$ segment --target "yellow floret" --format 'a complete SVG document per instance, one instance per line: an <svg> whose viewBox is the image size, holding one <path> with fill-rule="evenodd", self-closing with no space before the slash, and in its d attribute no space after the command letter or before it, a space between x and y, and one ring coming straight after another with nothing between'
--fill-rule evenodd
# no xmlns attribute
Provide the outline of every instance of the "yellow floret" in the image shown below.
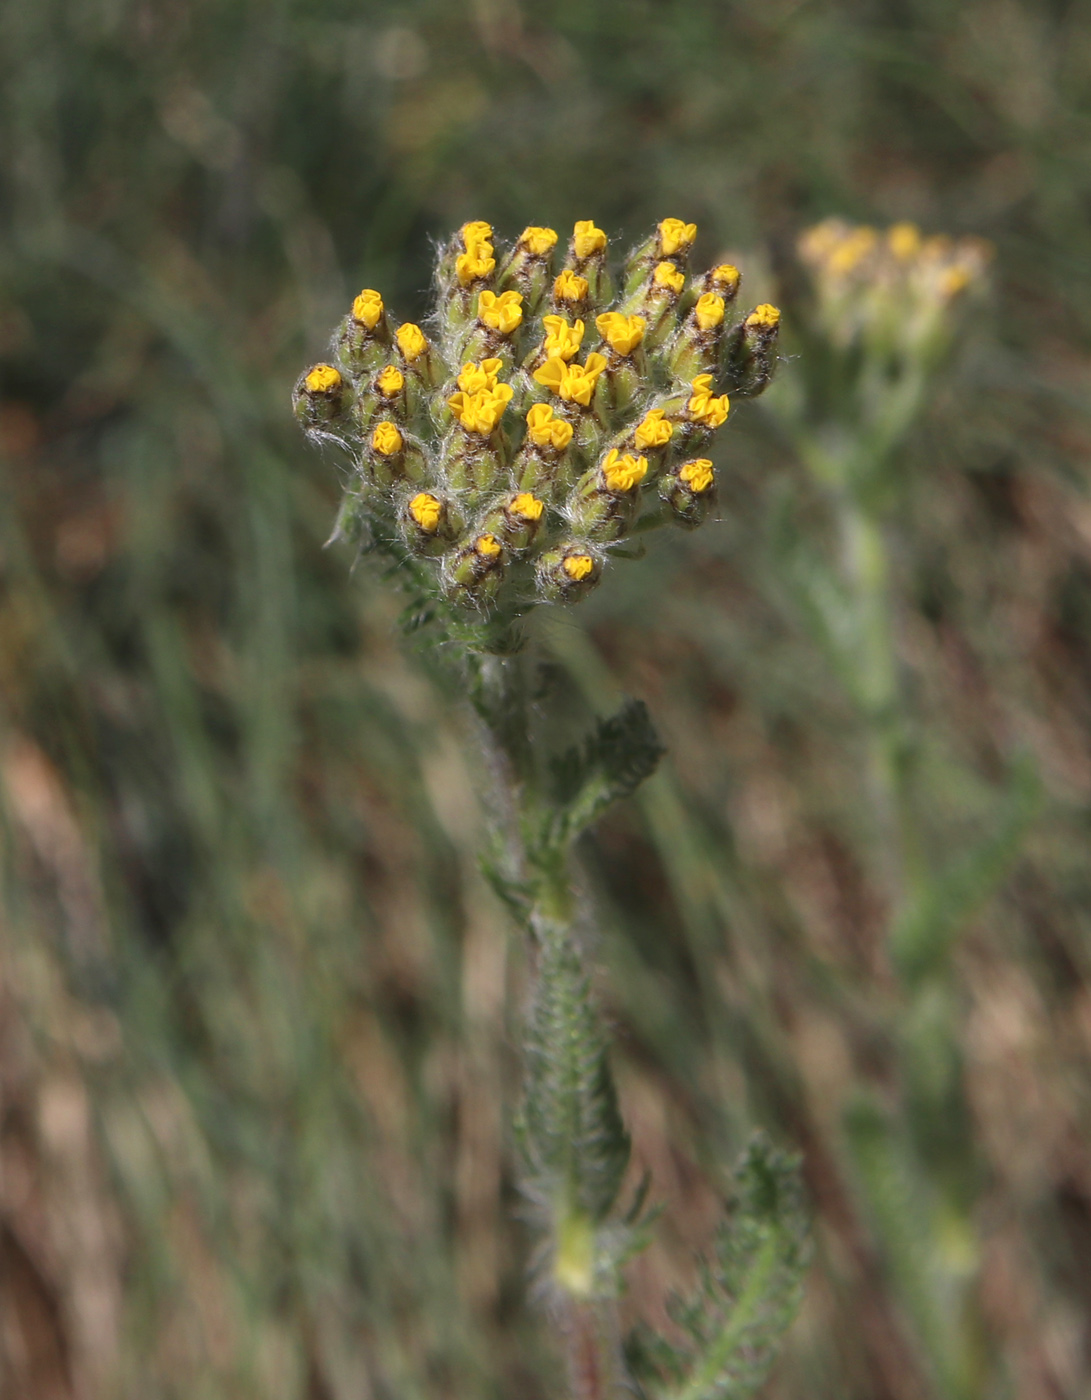
<svg viewBox="0 0 1091 1400"><path fill-rule="evenodd" d="M307 391L313 393L328 393L340 387L342 378L338 370L332 366L323 363L313 367L306 376L304 383Z"/></svg>
<svg viewBox="0 0 1091 1400"><path fill-rule="evenodd" d="M490 243L484 242L474 246L472 250L456 257L456 273L460 282L465 286L488 277L495 269L496 263Z"/></svg>
<svg viewBox="0 0 1091 1400"><path fill-rule="evenodd" d="M610 449L600 466L604 485L608 491L617 493L630 491L644 479L648 466L646 458L642 456L636 457L630 454L620 455L617 449Z"/></svg>
<svg viewBox="0 0 1091 1400"><path fill-rule="evenodd" d="M501 383L490 389L485 389L472 393L461 392L449 397L448 402L461 426L468 431L487 436L496 428L513 394L512 386Z"/></svg>
<svg viewBox="0 0 1091 1400"><path fill-rule="evenodd" d="M573 242L573 250L577 258L582 260L605 248L607 241L607 237L604 231L596 227L592 220L578 221L574 224Z"/></svg>
<svg viewBox="0 0 1091 1400"><path fill-rule="evenodd" d="M502 546L493 534L485 533L475 539L473 547L476 553L484 559L496 559L502 552Z"/></svg>
<svg viewBox="0 0 1091 1400"><path fill-rule="evenodd" d="M668 289L675 294L680 294L683 289L685 282L684 274L671 262L663 261L656 265L653 276L653 281L655 286Z"/></svg>
<svg viewBox="0 0 1091 1400"><path fill-rule="evenodd" d="M665 409L658 408L649 410L635 430L634 439L637 448L643 450L661 447L668 443L673 433L673 424L665 418Z"/></svg>
<svg viewBox="0 0 1091 1400"><path fill-rule="evenodd" d="M702 423L707 427L713 429L719 428L726 420L729 410L729 399L726 393L715 397L711 391L712 374L705 374L696 377L692 383L692 393L687 405L688 412L691 419Z"/></svg>
<svg viewBox="0 0 1091 1400"><path fill-rule="evenodd" d="M696 459L683 464L678 472L678 478L696 494L700 494L709 490L713 484L714 478L711 461L707 459Z"/></svg>
<svg viewBox="0 0 1091 1400"><path fill-rule="evenodd" d="M371 437L371 445L374 450L385 456L392 456L401 451L404 444L402 434L394 423L387 420L379 423L375 428Z"/></svg>
<svg viewBox="0 0 1091 1400"><path fill-rule="evenodd" d="M499 374L503 364L500 358L487 358L478 365L471 362L464 364L457 380L458 389L471 394L496 388Z"/></svg>
<svg viewBox="0 0 1091 1400"><path fill-rule="evenodd" d="M562 563L563 570L573 581L580 582L592 572L594 567L594 562L591 556L582 553L566 555Z"/></svg>
<svg viewBox="0 0 1091 1400"><path fill-rule="evenodd" d="M741 277L739 269L733 265L725 263L717 266L710 271L709 276L713 284L724 287L729 294L733 294L738 287Z"/></svg>
<svg viewBox="0 0 1091 1400"><path fill-rule="evenodd" d="M532 255L538 257L546 256L554 247L559 239L556 231L548 227L528 226L520 236L519 245L525 248Z"/></svg>
<svg viewBox="0 0 1091 1400"><path fill-rule="evenodd" d="M427 349L428 343L426 338L418 326L413 323L404 323L397 332L396 339L400 350L407 361L412 362L421 356Z"/></svg>
<svg viewBox="0 0 1091 1400"><path fill-rule="evenodd" d="M781 313L777 307L771 304L765 303L757 306L747 317L745 323L747 327L774 329L778 327Z"/></svg>
<svg viewBox="0 0 1091 1400"><path fill-rule="evenodd" d="M571 327L565 317L557 315L546 315L542 319L546 332L543 348L547 358L558 357L566 361L573 359L578 352L584 335L584 322L578 318Z"/></svg>
<svg viewBox="0 0 1091 1400"><path fill-rule="evenodd" d="M404 377L400 370L395 365L388 365L379 375L376 380L376 388L381 395L388 398L393 397L402 391L405 382Z"/></svg>
<svg viewBox="0 0 1091 1400"><path fill-rule="evenodd" d="M827 256L827 267L831 273L841 276L851 273L873 250L877 241L876 231L867 225L852 229L834 248Z"/></svg>
<svg viewBox="0 0 1091 1400"><path fill-rule="evenodd" d="M533 522L540 520L544 510L544 503L529 492L520 492L512 500L508 508L509 513L522 519Z"/></svg>
<svg viewBox="0 0 1091 1400"><path fill-rule="evenodd" d="M382 297L377 291L370 289L365 289L358 294L352 303L352 313L353 319L370 329L374 329L382 315L384 307Z"/></svg>
<svg viewBox="0 0 1091 1400"><path fill-rule="evenodd" d="M892 226L887 232L887 242L890 252L898 261L909 262L920 252L922 240L919 228L912 222L902 222Z"/></svg>
<svg viewBox="0 0 1091 1400"><path fill-rule="evenodd" d="M725 311L725 302L721 296L710 292L699 297L694 309L694 317L699 328L703 331L710 331L721 325L724 319Z"/></svg>
<svg viewBox="0 0 1091 1400"><path fill-rule="evenodd" d="M569 269L564 269L554 281L554 296L556 300L577 303L583 302L588 295L589 285L587 279L574 273Z"/></svg>
<svg viewBox="0 0 1091 1400"><path fill-rule="evenodd" d="M492 226L488 222L482 221L471 221L462 226L460 233L464 248L467 253L471 253L481 244L491 242L493 234Z"/></svg>
<svg viewBox="0 0 1091 1400"><path fill-rule="evenodd" d="M478 304L478 317L481 322L490 328L504 335L510 334L522 323L522 294L512 290L506 291L499 295L489 290L479 293Z"/></svg>
<svg viewBox="0 0 1091 1400"><path fill-rule="evenodd" d="M442 503L434 496L429 493L423 492L418 494L409 502L408 509L410 514L419 527L426 533L433 534L437 532L442 512Z"/></svg>
<svg viewBox="0 0 1091 1400"><path fill-rule="evenodd" d="M585 407L589 405L598 378L606 367L607 361L601 354L593 352L588 355L584 365L567 364L558 357L549 359L534 374L534 379L550 389L564 400L578 403Z"/></svg>
<svg viewBox="0 0 1091 1400"><path fill-rule="evenodd" d="M629 355L642 341L646 327L646 319L638 315L626 316L616 312L608 312L596 317L596 326L603 338L617 354L625 356Z"/></svg>
<svg viewBox="0 0 1091 1400"><path fill-rule="evenodd" d="M696 223L688 223L673 217L661 221L658 227L661 251L662 255L668 257L688 250L693 244L697 231Z"/></svg>
<svg viewBox="0 0 1091 1400"><path fill-rule="evenodd" d="M568 446L573 435L573 427L562 419L555 418L552 407L548 404L536 404L527 412L526 419L529 439L537 446L562 451Z"/></svg>

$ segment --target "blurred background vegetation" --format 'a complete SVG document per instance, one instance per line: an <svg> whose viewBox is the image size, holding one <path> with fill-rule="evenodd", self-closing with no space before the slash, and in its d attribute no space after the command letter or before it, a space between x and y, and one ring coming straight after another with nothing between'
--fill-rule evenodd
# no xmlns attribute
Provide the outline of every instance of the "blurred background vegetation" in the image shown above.
<svg viewBox="0 0 1091 1400"><path fill-rule="evenodd" d="M377 286L403 319L423 313L432 241L472 217L506 232L589 217L625 241L668 214L699 223L698 264L736 253L756 297L805 226L828 214L989 238L995 292L897 462L902 484L889 522L898 651L915 747L920 838L941 863L1005 824L1014 772L1032 774L1038 809L954 901L947 953L910 997L890 969L887 858L866 787L866 728L784 582L773 535L785 498L822 533L812 487L773 411L744 409L721 450L721 520L613 570L591 603L541 628L571 704L604 712L623 692L646 698L671 753L662 772L586 845L584 874L604 924L597 950L625 1111L666 1212L625 1300L631 1316L656 1319L716 1216L729 1165L755 1123L803 1153L817 1241L806 1303L768 1393L784 1400L1077 1400L1091 1393L1091 518L1086 462L1091 441L1091 8L1064 0L403 0L0 0L0 779L3 845L0 957L0 1386L14 1400L543 1396L559 1392L546 1330L525 1289L525 1236L509 1171L508 1116L517 1091L522 951L477 871L474 778L448 694L396 638L397 590L324 543L338 496L337 466L304 446L288 411L289 388L360 286Z"/></svg>

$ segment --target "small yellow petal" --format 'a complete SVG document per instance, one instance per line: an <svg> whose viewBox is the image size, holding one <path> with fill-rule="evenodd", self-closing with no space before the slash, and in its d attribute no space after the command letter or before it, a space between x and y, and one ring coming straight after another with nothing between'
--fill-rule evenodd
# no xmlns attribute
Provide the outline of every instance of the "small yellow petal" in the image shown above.
<svg viewBox="0 0 1091 1400"><path fill-rule="evenodd" d="M376 426L371 436L371 445L374 450L385 456L394 455L401 451L404 444L404 440L398 428L393 422L383 421Z"/></svg>
<svg viewBox="0 0 1091 1400"><path fill-rule="evenodd" d="M554 281L554 298L559 301L567 301L575 303L583 302L587 298L589 287L587 279L574 273L569 269L564 269Z"/></svg>
<svg viewBox="0 0 1091 1400"><path fill-rule="evenodd" d="M709 490L713 484L714 478L711 461L707 459L696 459L683 464L678 471L678 477L684 483L696 494L701 494Z"/></svg>
<svg viewBox="0 0 1091 1400"><path fill-rule="evenodd" d="M437 498L429 493L422 492L416 495L409 503L408 507L410 515L422 530L430 534L434 534L438 528L442 511L442 504Z"/></svg>
<svg viewBox="0 0 1091 1400"><path fill-rule="evenodd" d="M407 362L412 362L421 356L427 349L428 342L419 327L413 323L405 323L397 331L396 338L399 348Z"/></svg>
<svg viewBox="0 0 1091 1400"><path fill-rule="evenodd" d="M338 370L332 366L323 363L315 366L307 373L304 383L306 390L313 393L329 393L341 386L342 378Z"/></svg>
<svg viewBox="0 0 1091 1400"><path fill-rule="evenodd" d="M528 226L520 236L519 244L527 250L533 256L542 257L548 254L554 247L559 239L556 231L548 227Z"/></svg>
<svg viewBox="0 0 1091 1400"><path fill-rule="evenodd" d="M636 447L641 450L661 447L670 441L673 434L673 424L665 418L665 409L649 409L635 431L634 438Z"/></svg>
<svg viewBox="0 0 1091 1400"><path fill-rule="evenodd" d="M382 315L384 307L381 295L373 289L365 289L358 294L352 305L352 318L369 329L373 329Z"/></svg>
<svg viewBox="0 0 1091 1400"><path fill-rule="evenodd" d="M404 377L400 370L395 365L388 365L379 375L376 380L376 386L379 393L384 397L393 397L402 391L405 382Z"/></svg>
<svg viewBox="0 0 1091 1400"><path fill-rule="evenodd" d="M620 455L617 449L611 449L601 465L602 477L607 490L614 492L626 492L631 490L643 480L647 472L647 460L644 456L635 457L630 454Z"/></svg>
<svg viewBox="0 0 1091 1400"><path fill-rule="evenodd" d="M592 572L594 565L592 557L586 554L577 553L566 555L562 563L563 570L573 581L580 582Z"/></svg>
<svg viewBox="0 0 1091 1400"><path fill-rule="evenodd" d="M774 329L778 327L781 313L777 307L771 304L766 303L758 305L747 317L745 323L747 327Z"/></svg>
<svg viewBox="0 0 1091 1400"><path fill-rule="evenodd" d="M738 287L741 279L741 275L738 268L733 265L725 263L717 266L710 271L709 278L713 284L725 288L728 295L734 294Z"/></svg>
<svg viewBox="0 0 1091 1400"><path fill-rule="evenodd" d="M656 286L667 289L678 295L683 289L685 282L684 274L670 262L663 261L656 265L653 276L653 281Z"/></svg>
<svg viewBox="0 0 1091 1400"><path fill-rule="evenodd" d="M698 326L703 331L709 331L721 325L724 319L725 311L725 303L722 297L714 293L704 293L698 300L694 309L694 316Z"/></svg>
<svg viewBox="0 0 1091 1400"><path fill-rule="evenodd" d="M669 218L660 222L658 229L662 256L669 257L688 250L693 244L697 230L696 225L674 218Z"/></svg>
<svg viewBox="0 0 1091 1400"><path fill-rule="evenodd" d="M486 559L494 559L502 553L502 546L495 536L490 533L486 533L477 537L474 542L473 548L478 555Z"/></svg>
<svg viewBox="0 0 1091 1400"><path fill-rule="evenodd" d="M604 231L596 227L592 220L575 222L573 237L573 250L577 258L582 260L605 248L607 241L607 237Z"/></svg>
<svg viewBox="0 0 1091 1400"><path fill-rule="evenodd" d="M510 514L532 522L540 520L544 510L544 503L529 492L523 492L516 495L512 500L509 506Z"/></svg>

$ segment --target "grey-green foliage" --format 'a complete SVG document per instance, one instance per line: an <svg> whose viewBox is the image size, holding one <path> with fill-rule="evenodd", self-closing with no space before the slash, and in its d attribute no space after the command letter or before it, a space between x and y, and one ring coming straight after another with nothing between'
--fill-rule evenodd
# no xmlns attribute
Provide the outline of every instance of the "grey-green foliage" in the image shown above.
<svg viewBox="0 0 1091 1400"><path fill-rule="evenodd" d="M641 701L628 701L615 715L599 720L582 745L571 747L552 764L557 810L552 814L551 837L553 842L562 841L589 826L615 800L630 794L653 772L665 751L656 733L645 704Z"/></svg>
<svg viewBox="0 0 1091 1400"><path fill-rule="evenodd" d="M577 948L566 930L552 929L541 944L536 988L525 1039L525 1099L517 1130L523 1167L523 1187L532 1201L548 1208L561 1197L567 1209L578 1209L599 1223L615 1205L629 1158L630 1142L619 1112L616 1093L607 1059L607 1042Z"/></svg>
<svg viewBox="0 0 1091 1400"><path fill-rule="evenodd" d="M643 1329L633 1337L629 1350L630 1365L649 1395L671 1400L740 1400L753 1394L768 1375L779 1341L798 1310L809 1251L807 1222L802 1203L798 1159L774 1148L762 1135L755 1136L737 1168L735 1196L717 1238L713 1257L702 1261L699 1280L692 1296L674 1299L670 1312L686 1340L674 1344Z"/></svg>

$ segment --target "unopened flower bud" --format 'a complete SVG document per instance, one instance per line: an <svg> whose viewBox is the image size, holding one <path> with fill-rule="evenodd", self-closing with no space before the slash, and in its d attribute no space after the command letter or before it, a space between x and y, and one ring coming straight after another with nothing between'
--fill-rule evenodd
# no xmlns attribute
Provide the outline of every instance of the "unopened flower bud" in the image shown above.
<svg viewBox="0 0 1091 1400"><path fill-rule="evenodd" d="M558 358L568 362L575 358L580 349L585 331L584 321L578 319L570 326L566 317L559 315L546 315L541 319L545 334L541 344L529 355L524 363L524 368L531 373L551 358Z"/></svg>
<svg viewBox="0 0 1091 1400"><path fill-rule="evenodd" d="M393 420L384 419L373 427L366 441L365 464L370 478L376 485L387 487L399 481L414 483L421 481L425 475L427 464L421 445Z"/></svg>
<svg viewBox="0 0 1091 1400"><path fill-rule="evenodd" d="M604 231L589 221L578 221L575 225L565 266L588 283L587 299L591 306L604 306L613 298L613 287L606 263L607 236Z"/></svg>
<svg viewBox="0 0 1091 1400"><path fill-rule="evenodd" d="M696 458L683 462L664 475L660 483L660 495L669 507L677 522L687 528L693 528L702 523L715 501L715 478L711 461L706 458Z"/></svg>
<svg viewBox="0 0 1091 1400"><path fill-rule="evenodd" d="M463 530L463 521L457 509L447 497L422 490L407 500L400 514L402 531L408 545L414 552L430 555L442 555Z"/></svg>
<svg viewBox="0 0 1091 1400"><path fill-rule="evenodd" d="M545 511L545 502L530 491L520 491L508 496L482 520L482 530L495 535L512 551L522 551L531 545L541 528Z"/></svg>
<svg viewBox="0 0 1091 1400"><path fill-rule="evenodd" d="M584 475L577 484L566 505L566 513L577 533L599 542L610 542L624 534L635 513L639 497L639 487L647 476L648 464L645 457L619 453L617 449L610 449L599 464Z"/></svg>
<svg viewBox="0 0 1091 1400"><path fill-rule="evenodd" d="M568 315L587 314L590 304L590 288L588 279L569 269L565 269L555 278L551 295L556 313Z"/></svg>
<svg viewBox="0 0 1091 1400"><path fill-rule="evenodd" d="M439 358L425 335L417 324L408 322L401 325L396 332L395 341L401 364L412 385L419 385L422 391L436 387L442 376Z"/></svg>
<svg viewBox="0 0 1091 1400"><path fill-rule="evenodd" d="M674 380L688 381L700 374L715 371L719 360L724 331L725 301L717 292L705 292L700 295L689 313L681 323L669 348L668 361Z"/></svg>
<svg viewBox="0 0 1091 1400"><path fill-rule="evenodd" d="M667 340L673 330L680 298L685 286L685 276L673 261L663 260L645 268L645 274L626 298L621 308L621 314L637 314L646 321L645 344L649 351L656 349Z"/></svg>
<svg viewBox="0 0 1091 1400"><path fill-rule="evenodd" d="M293 405L296 416L305 429L315 431L334 428L343 421L350 394L343 375L333 366L322 363L314 366L297 380L293 396Z"/></svg>
<svg viewBox="0 0 1091 1400"><path fill-rule="evenodd" d="M766 302L754 309L726 340L725 347L725 376L735 395L742 397L754 397L761 393L770 382L775 364L780 315L778 308Z"/></svg>
<svg viewBox="0 0 1091 1400"><path fill-rule="evenodd" d="M512 287L523 297L527 316L536 315L552 281L552 259L558 236L555 230L546 227L530 226L524 230L497 277L498 284L503 288Z"/></svg>
<svg viewBox="0 0 1091 1400"><path fill-rule="evenodd" d="M355 376L369 375L390 356L391 334L382 296L374 289L364 289L354 299L349 315L343 320L334 337L337 358L349 373Z"/></svg>
<svg viewBox="0 0 1091 1400"><path fill-rule="evenodd" d="M598 551L582 542L569 542L542 554L538 562L536 574L540 596L546 601L570 604L581 600L597 585L602 576L603 558Z"/></svg>
<svg viewBox="0 0 1091 1400"><path fill-rule="evenodd" d="M556 499L557 491L568 484L562 461L573 438L573 427L569 422L555 415L552 404L539 403L532 406L526 414L527 429L523 444L513 464L513 475L520 488L527 491L542 493Z"/></svg>
<svg viewBox="0 0 1091 1400"><path fill-rule="evenodd" d="M492 532L483 532L476 535L458 550L450 561L447 583L448 594L457 601L483 606L495 598L504 576L505 568L505 550L500 540Z"/></svg>

